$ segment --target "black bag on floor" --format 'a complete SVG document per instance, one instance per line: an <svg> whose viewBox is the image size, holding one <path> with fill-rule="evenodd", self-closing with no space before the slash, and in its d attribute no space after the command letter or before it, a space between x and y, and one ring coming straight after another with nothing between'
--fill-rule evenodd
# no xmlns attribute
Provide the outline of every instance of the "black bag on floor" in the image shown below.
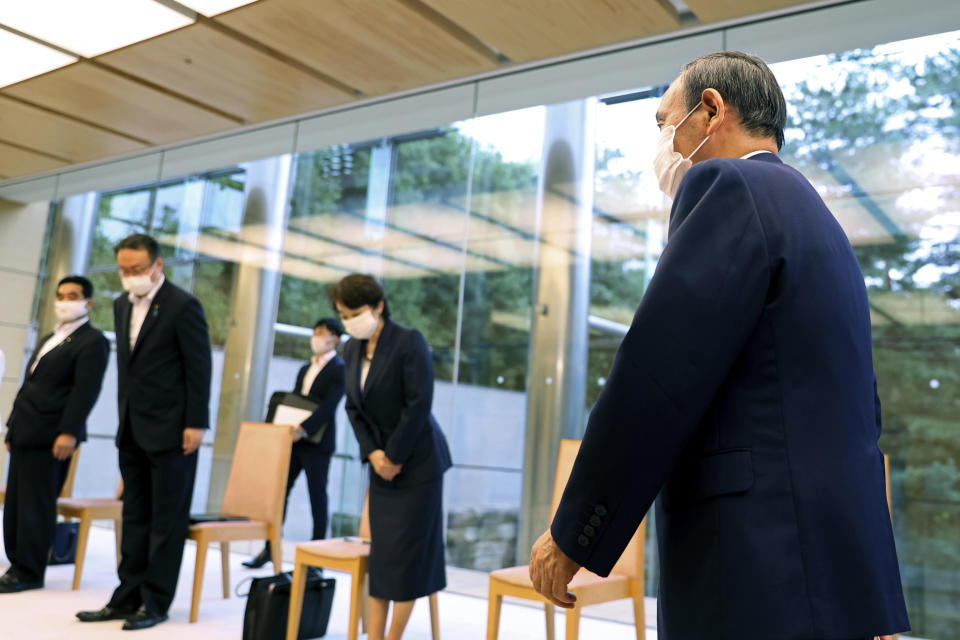
<svg viewBox="0 0 960 640"><path fill-rule="evenodd" d="M55 531L48 565L74 564L75 558L79 524L78 522L58 522Z"/></svg>
<svg viewBox="0 0 960 640"><path fill-rule="evenodd" d="M278 575L252 579L244 615L242 640L285 640L290 602L290 595L292 580L292 572L286 572ZM309 567L306 581L300 627L298 639L303 640L325 636L332 607L335 584L334 578L324 578L319 571Z"/></svg>

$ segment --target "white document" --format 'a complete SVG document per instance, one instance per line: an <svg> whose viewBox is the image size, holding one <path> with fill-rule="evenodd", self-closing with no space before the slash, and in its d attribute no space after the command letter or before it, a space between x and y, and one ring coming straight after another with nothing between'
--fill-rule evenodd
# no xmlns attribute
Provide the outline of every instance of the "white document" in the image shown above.
<svg viewBox="0 0 960 640"><path fill-rule="evenodd" d="M307 410L293 407L281 404L277 408L273 420L274 424L298 426L313 414Z"/></svg>

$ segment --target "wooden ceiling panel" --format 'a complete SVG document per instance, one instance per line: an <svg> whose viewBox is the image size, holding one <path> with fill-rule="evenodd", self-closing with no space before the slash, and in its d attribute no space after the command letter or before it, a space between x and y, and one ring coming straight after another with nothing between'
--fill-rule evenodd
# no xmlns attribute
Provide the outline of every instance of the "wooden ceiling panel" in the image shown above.
<svg viewBox="0 0 960 640"><path fill-rule="evenodd" d="M237 122L158 90L85 62L81 62L6 88L2 92L56 111L156 144L186 139L220 131L236 126Z"/></svg>
<svg viewBox="0 0 960 640"><path fill-rule="evenodd" d="M701 22L705 23L746 16L766 11L802 4L802 0L684 0L687 6Z"/></svg>
<svg viewBox="0 0 960 640"><path fill-rule="evenodd" d="M411 8L411 3L398 0L347 2L340 0L272 0L231 12L216 20L369 95L377 95L425 85L492 69L498 65L495 56L471 46L456 34Z"/></svg>
<svg viewBox="0 0 960 640"><path fill-rule="evenodd" d="M524 62L596 47L664 32L678 28L680 23L676 13L665 0L609 0L602 2L585 2L581 0L487 0L483 2L465 2L461 0L422 0L427 4L498 50L514 62Z"/></svg>
<svg viewBox="0 0 960 640"><path fill-rule="evenodd" d="M146 146L131 139L108 132L89 125L24 104L16 100L0 95L0 139L72 162L81 162L137 150Z"/></svg>
<svg viewBox="0 0 960 640"><path fill-rule="evenodd" d="M257 49L240 42L204 24L196 24L190 27L98 57L97 61L170 89L250 122L258 122L311 111L345 102L354 97Z"/></svg>
<svg viewBox="0 0 960 640"><path fill-rule="evenodd" d="M65 166L67 163L59 160L0 142L0 175L8 177L17 177Z"/></svg>

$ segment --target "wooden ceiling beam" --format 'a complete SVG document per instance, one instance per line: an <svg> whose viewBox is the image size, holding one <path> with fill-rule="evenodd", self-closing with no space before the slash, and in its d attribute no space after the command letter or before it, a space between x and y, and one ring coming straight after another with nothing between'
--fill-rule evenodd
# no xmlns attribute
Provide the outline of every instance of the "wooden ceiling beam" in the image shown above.
<svg viewBox="0 0 960 640"><path fill-rule="evenodd" d="M442 13L421 0L394 0L400 4L406 6L410 11L417 14L446 32L455 39L496 65L508 62L508 58L472 33Z"/></svg>
<svg viewBox="0 0 960 640"><path fill-rule="evenodd" d="M90 127L111 135L121 137L144 146L149 146L151 143L147 140L122 131L117 130L77 116L73 114L67 113L8 93L4 90L0 91L0 95L7 99L46 113L52 115L69 120L87 127Z"/></svg>

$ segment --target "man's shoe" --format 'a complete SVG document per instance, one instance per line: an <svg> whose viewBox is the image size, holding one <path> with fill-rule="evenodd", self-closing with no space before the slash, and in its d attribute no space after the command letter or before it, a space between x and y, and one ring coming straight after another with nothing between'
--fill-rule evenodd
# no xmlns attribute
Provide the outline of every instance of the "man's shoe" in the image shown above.
<svg viewBox="0 0 960 640"><path fill-rule="evenodd" d="M0 577L0 594L5 593L15 593L30 590L43 588L44 585L42 581L24 581L12 573L9 572Z"/></svg>
<svg viewBox="0 0 960 640"><path fill-rule="evenodd" d="M269 541L259 554L250 560L242 562L242 565L251 569L258 569L262 567L270 561L271 561L271 551Z"/></svg>
<svg viewBox="0 0 960 640"><path fill-rule="evenodd" d="M167 620L168 616L165 614L156 614L149 612L145 606L141 606L136 613L127 619L121 628L124 630L139 630L152 627Z"/></svg>
<svg viewBox="0 0 960 640"><path fill-rule="evenodd" d="M118 609L108 605L99 610L91 611L80 611L75 616L82 622L100 622L125 619L129 618L137 612L126 609Z"/></svg>

